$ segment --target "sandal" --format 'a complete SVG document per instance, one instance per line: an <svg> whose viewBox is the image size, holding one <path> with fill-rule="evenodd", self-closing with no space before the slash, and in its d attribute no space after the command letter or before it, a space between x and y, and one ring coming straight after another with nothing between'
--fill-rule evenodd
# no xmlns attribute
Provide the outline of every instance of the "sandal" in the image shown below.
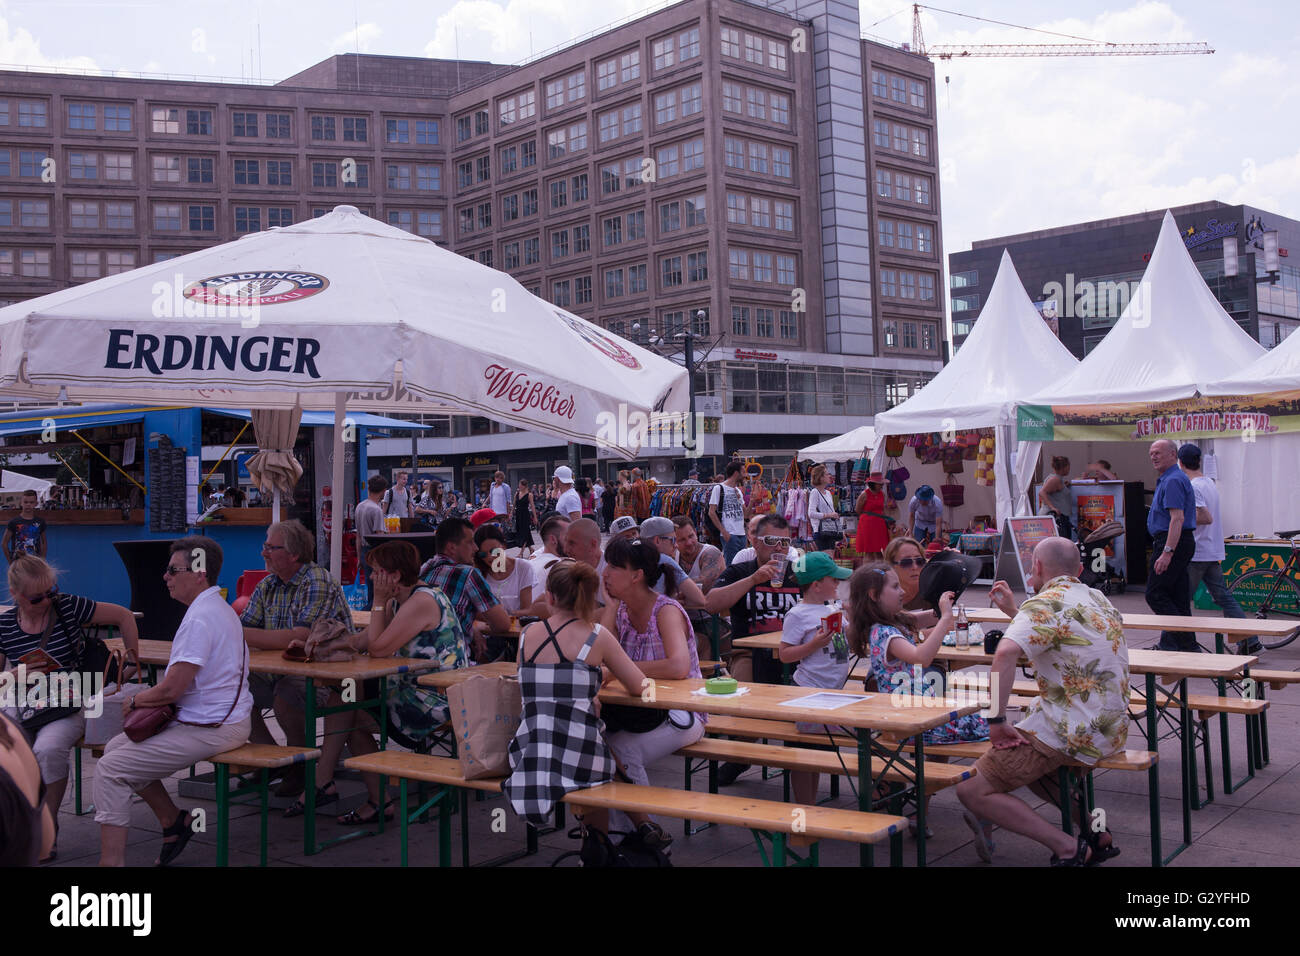
<svg viewBox="0 0 1300 956"><path fill-rule="evenodd" d="M156 865L161 867L169 864L178 857L193 835L192 822L189 811L181 810L173 824L162 831L163 837L175 837L172 841L165 840Z"/></svg>
<svg viewBox="0 0 1300 956"><path fill-rule="evenodd" d="M349 826L368 825L377 822L379 815L378 809L374 803L368 800L356 808L336 818L339 824ZM384 822L392 821L394 815L394 801L390 800L385 806L384 813ZM359 811L370 807L371 813L363 817Z"/></svg>
<svg viewBox="0 0 1300 956"><path fill-rule="evenodd" d="M992 824L978 819L970 811L964 811L963 819L974 835L975 839L974 844L977 855L984 863L992 863L996 845L992 840L990 836Z"/></svg>
<svg viewBox="0 0 1300 956"><path fill-rule="evenodd" d="M339 795L333 781L330 781L327 785L318 787L316 791L315 804L317 808L339 801ZM306 812L305 797L305 791L290 806L286 808L283 814L283 818L292 818L301 816Z"/></svg>
<svg viewBox="0 0 1300 956"><path fill-rule="evenodd" d="M916 814L911 814L907 816L909 834L914 836L918 833ZM934 838L934 830L927 824L925 831L925 835L928 840Z"/></svg>
<svg viewBox="0 0 1300 956"><path fill-rule="evenodd" d="M1086 835L1081 833L1077 838L1077 847L1076 852L1073 856L1062 859L1053 854L1048 864L1053 867L1081 867L1090 865L1091 849Z"/></svg>
<svg viewBox="0 0 1300 956"><path fill-rule="evenodd" d="M1104 835L1112 836L1112 842L1103 847L1099 845L1101 834L1096 834L1089 832L1088 837L1089 846L1092 852L1085 865L1089 867L1093 867L1120 855L1121 851L1113 842L1113 837L1108 829L1103 831Z"/></svg>

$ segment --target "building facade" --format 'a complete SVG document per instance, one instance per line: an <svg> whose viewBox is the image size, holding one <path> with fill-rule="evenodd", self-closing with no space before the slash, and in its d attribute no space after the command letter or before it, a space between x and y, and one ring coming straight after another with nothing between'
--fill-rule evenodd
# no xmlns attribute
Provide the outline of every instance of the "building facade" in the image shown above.
<svg viewBox="0 0 1300 956"><path fill-rule="evenodd" d="M686 0L519 66L382 56L336 55L274 86L0 72L0 303L10 303L321 214L341 202L510 274L533 293L635 341L679 353L677 333L690 328L705 359L696 377L697 391L715 399L707 451L784 454L847 429L910 395L941 367L944 352L939 187L933 68L926 58L861 39L856 6L835 0L757 6L737 0ZM564 448L486 421L460 418L440 420L419 448L439 460L490 458L481 468L563 460ZM660 477L685 470L667 449Z"/></svg>
<svg viewBox="0 0 1300 956"><path fill-rule="evenodd" d="M974 242L970 251L951 253L949 260L954 345L958 348L972 327L994 281L1003 248L1009 252L1028 295L1047 319L1055 321L1062 341L1080 359L1103 338L1133 296L1157 240L1164 212L1153 212ZM1300 263L1292 263L1289 250L1300 249L1300 222L1250 206L1208 202L1170 209L1197 268L1224 309L1255 339L1270 349L1300 326Z"/></svg>

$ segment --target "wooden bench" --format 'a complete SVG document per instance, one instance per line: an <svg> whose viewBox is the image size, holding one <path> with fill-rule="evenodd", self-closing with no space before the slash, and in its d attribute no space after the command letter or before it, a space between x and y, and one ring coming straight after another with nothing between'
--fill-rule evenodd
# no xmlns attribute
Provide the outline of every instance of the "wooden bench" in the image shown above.
<svg viewBox="0 0 1300 956"><path fill-rule="evenodd" d="M748 740L772 740L807 745L827 745L833 741L824 734L812 734L798 731L795 722L717 715L710 715L705 734L710 737L735 737ZM836 746L857 747L857 739L846 735L834 735L833 742Z"/></svg>
<svg viewBox="0 0 1300 956"><path fill-rule="evenodd" d="M229 816L231 798L249 793L258 793L260 798L260 811L259 866L267 867L268 826L270 782L268 776L270 770L297 764L305 764L307 780L313 779L313 764L321 755L320 749L248 743L209 759L216 771L217 837L217 867L228 866ZM243 782L232 791L229 778L254 772L258 772L258 780L251 782Z"/></svg>
<svg viewBox="0 0 1300 956"><path fill-rule="evenodd" d="M792 834L870 844L889 838L907 824L905 818L815 807L794 807L789 804L697 792L685 792L619 782L568 793L563 802L569 805L655 814L674 818L706 820L770 833L773 843L773 865L784 865L788 853L785 837ZM474 789L499 793L503 779L465 780L455 759L388 751L345 760L345 767L395 778L400 782L402 865L407 865L407 779L433 783L446 790ZM443 800L440 817L440 866L450 866L450 827L448 802ZM815 865L817 851L811 850L809 858Z"/></svg>
<svg viewBox="0 0 1300 956"><path fill-rule="evenodd" d="M1251 669L1250 677L1259 683L1266 684L1269 689L1279 690L1288 685L1300 683L1300 671L1291 671L1256 669Z"/></svg>

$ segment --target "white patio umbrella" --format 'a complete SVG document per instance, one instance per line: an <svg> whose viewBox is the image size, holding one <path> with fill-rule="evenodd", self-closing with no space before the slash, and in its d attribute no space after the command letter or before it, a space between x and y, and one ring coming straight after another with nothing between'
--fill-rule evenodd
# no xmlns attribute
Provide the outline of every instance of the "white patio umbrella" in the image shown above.
<svg viewBox="0 0 1300 956"><path fill-rule="evenodd" d="M293 454L293 447L302 417L302 409L251 409L250 414L259 451L248 458L245 465L252 480L263 494L272 496L272 523L279 523L281 495L292 493L303 472L302 467Z"/></svg>
<svg viewBox="0 0 1300 956"><path fill-rule="evenodd" d="M269 231L0 309L0 394L26 400L159 401L265 409L334 408L339 425L347 411L466 412L576 442L603 443L621 457L632 459L640 449L618 445L616 436L637 436L640 430L617 426L628 417L657 411L684 415L688 402L686 370L530 294L515 279L364 215L349 205L320 218ZM342 429L336 427L333 483L343 486ZM330 567L337 574L341 558L341 536L333 536Z"/></svg>

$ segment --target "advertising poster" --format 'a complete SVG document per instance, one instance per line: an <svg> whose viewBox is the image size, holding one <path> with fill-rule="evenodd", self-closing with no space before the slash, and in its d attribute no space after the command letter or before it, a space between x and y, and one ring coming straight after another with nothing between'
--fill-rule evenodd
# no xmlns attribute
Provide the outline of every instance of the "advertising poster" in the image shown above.
<svg viewBox="0 0 1300 956"><path fill-rule="evenodd" d="M1033 589L1029 587L1028 580L1032 567L1032 556L1034 548L1042 541L1057 534L1055 519L1050 516L1023 516L1007 518L996 568L995 578L1007 581L1012 588L1032 593Z"/></svg>
<svg viewBox="0 0 1300 956"><path fill-rule="evenodd" d="M1017 435L1019 441L1150 441L1160 438L1187 440L1271 434L1300 431L1300 391L1285 391L1265 395L1245 396L1200 397L1165 403L1053 406L1028 405L1017 408Z"/></svg>

